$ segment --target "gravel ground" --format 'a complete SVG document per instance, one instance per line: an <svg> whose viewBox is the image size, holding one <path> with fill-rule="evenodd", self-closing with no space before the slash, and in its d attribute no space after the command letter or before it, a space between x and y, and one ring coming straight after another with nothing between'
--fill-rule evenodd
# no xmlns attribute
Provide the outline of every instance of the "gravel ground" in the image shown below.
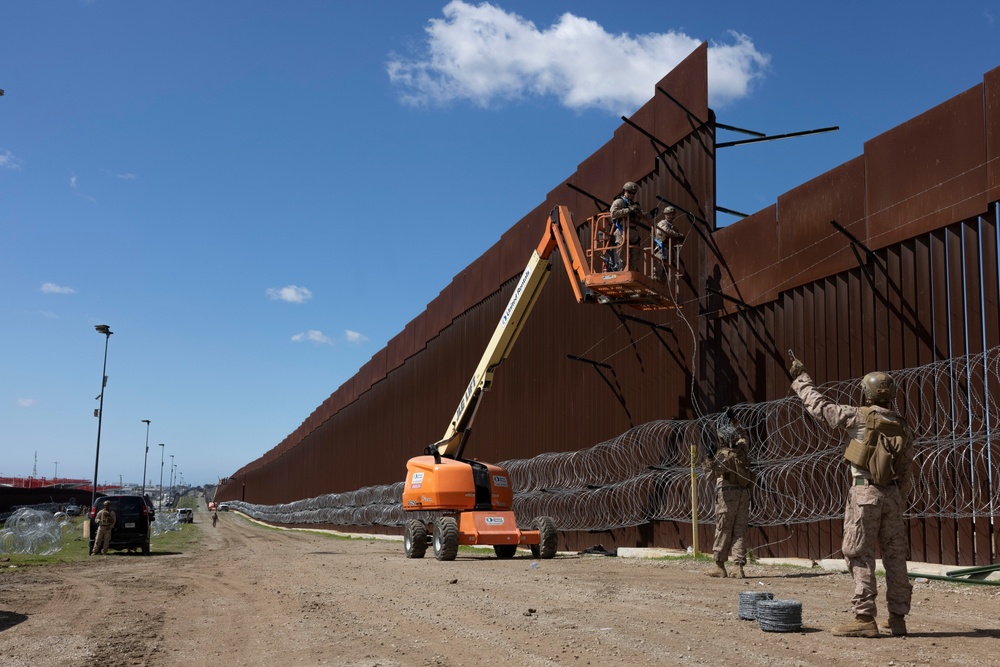
<svg viewBox="0 0 1000 667"><path fill-rule="evenodd" d="M827 629L849 619L850 580L845 573L752 563L744 580L708 578L708 563L686 559L654 560L559 553L553 560L534 561L526 551L509 560L497 560L491 551L461 555L453 562L405 559L400 541L377 539L336 539L317 533L268 529L234 513L220 513L219 527L212 529L207 511L195 513L204 535L187 553L154 552L148 557L120 553L73 564L3 569L0 573L0 664L12 667L231 665L263 666L322 665L380 666L541 665L996 665L1000 634L1000 588L932 581L916 584L908 638L853 639L833 637ZM739 591L761 591L801 603L802 627L798 632L763 632L757 622L739 619Z"/></svg>

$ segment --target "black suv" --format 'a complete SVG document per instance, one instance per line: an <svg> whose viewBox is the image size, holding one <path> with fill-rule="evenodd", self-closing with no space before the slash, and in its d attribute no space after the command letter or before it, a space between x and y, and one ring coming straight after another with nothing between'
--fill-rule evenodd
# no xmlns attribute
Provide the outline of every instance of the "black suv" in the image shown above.
<svg viewBox="0 0 1000 667"><path fill-rule="evenodd" d="M104 501L110 501L111 505L110 509L116 513L116 524L112 531L109 549L113 550L134 549L141 549L143 555L148 555L150 551L151 523L154 519L155 514L150 502L141 495L114 495L98 497L90 512L90 553L93 553L97 529L95 518L98 511L102 509Z"/></svg>

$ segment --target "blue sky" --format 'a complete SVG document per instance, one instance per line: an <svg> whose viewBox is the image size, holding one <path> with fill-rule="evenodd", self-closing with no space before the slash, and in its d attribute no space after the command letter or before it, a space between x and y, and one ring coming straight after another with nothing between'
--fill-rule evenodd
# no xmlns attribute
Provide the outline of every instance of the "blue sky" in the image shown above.
<svg viewBox="0 0 1000 667"><path fill-rule="evenodd" d="M981 82L983 73L1000 65L1000 1L887 3L717 2L509 2L348 2L232 0L138 3L117 0L0 3L0 318L0 476L31 474L37 457L37 475L92 479L105 338L93 326L110 325L99 481L141 482L147 418L150 422L147 478L159 483L160 456L190 483L214 482L277 445L463 270L612 135L620 120L651 97L656 82L703 40L710 44L710 102L723 123L775 134L838 125L840 132L729 149L718 157L718 205L750 213L772 204L780 194L862 153L864 142Z"/></svg>

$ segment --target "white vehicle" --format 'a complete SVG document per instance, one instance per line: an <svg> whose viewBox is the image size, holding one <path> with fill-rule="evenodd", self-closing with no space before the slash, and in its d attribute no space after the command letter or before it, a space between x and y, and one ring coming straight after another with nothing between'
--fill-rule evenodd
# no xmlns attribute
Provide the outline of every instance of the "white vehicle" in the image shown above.
<svg viewBox="0 0 1000 667"><path fill-rule="evenodd" d="M177 510L178 522L183 523L194 523L193 513L193 509L189 508L181 508Z"/></svg>

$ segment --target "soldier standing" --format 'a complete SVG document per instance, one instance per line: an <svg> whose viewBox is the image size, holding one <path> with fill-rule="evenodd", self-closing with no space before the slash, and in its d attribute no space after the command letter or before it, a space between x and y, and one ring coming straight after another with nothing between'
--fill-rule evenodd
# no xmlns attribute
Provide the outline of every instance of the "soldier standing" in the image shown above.
<svg viewBox="0 0 1000 667"><path fill-rule="evenodd" d="M720 449L707 462L708 473L716 478L716 528L713 549L713 557L716 567L706 574L712 577L725 578L729 576L724 565L731 553L737 570L732 576L738 579L745 578L746 549L744 541L749 525L750 492L755 476L750 466L747 439L740 437L734 426L719 428Z"/></svg>
<svg viewBox="0 0 1000 667"><path fill-rule="evenodd" d="M95 555L100 552L106 555L109 547L112 531L116 522L116 516L115 512L111 510L111 502L106 499L103 503L103 508L95 515L95 522L98 526L93 549L91 555Z"/></svg>
<svg viewBox="0 0 1000 667"><path fill-rule="evenodd" d="M642 263L640 239L638 223L642 213L637 197L638 184L632 182L628 182L623 185L623 194L614 200L609 210L613 226L613 238L617 247L613 254L616 266L612 270L621 271L643 271ZM627 240L627 249L625 245Z"/></svg>
<svg viewBox="0 0 1000 667"><path fill-rule="evenodd" d="M657 222L654 228L653 273L653 278L661 281L667 279L667 268L675 259L669 255L671 247L668 239L678 244L683 242L684 235L673 227L673 221L676 216L676 212L674 206L667 206L664 210L663 218ZM679 245L672 247L679 250Z"/></svg>
<svg viewBox="0 0 1000 667"><path fill-rule="evenodd" d="M806 410L817 419L843 432L846 444L845 457L851 465L851 483L845 510L842 550L854 584L852 603L854 621L831 629L833 635L853 637L878 637L879 631L876 622L877 583L875 573L875 547L879 545L886 577L886 600L890 618L881 626L890 630L893 636L906 636L905 616L910 612L912 587L907 576L906 562L908 539L903 516L911 484L910 469L912 463L911 436L905 421L893 408L896 389L893 379L885 372L868 373L861 382L866 407L835 404L817 391L802 362L793 357L790 369L792 388L802 400Z"/></svg>

